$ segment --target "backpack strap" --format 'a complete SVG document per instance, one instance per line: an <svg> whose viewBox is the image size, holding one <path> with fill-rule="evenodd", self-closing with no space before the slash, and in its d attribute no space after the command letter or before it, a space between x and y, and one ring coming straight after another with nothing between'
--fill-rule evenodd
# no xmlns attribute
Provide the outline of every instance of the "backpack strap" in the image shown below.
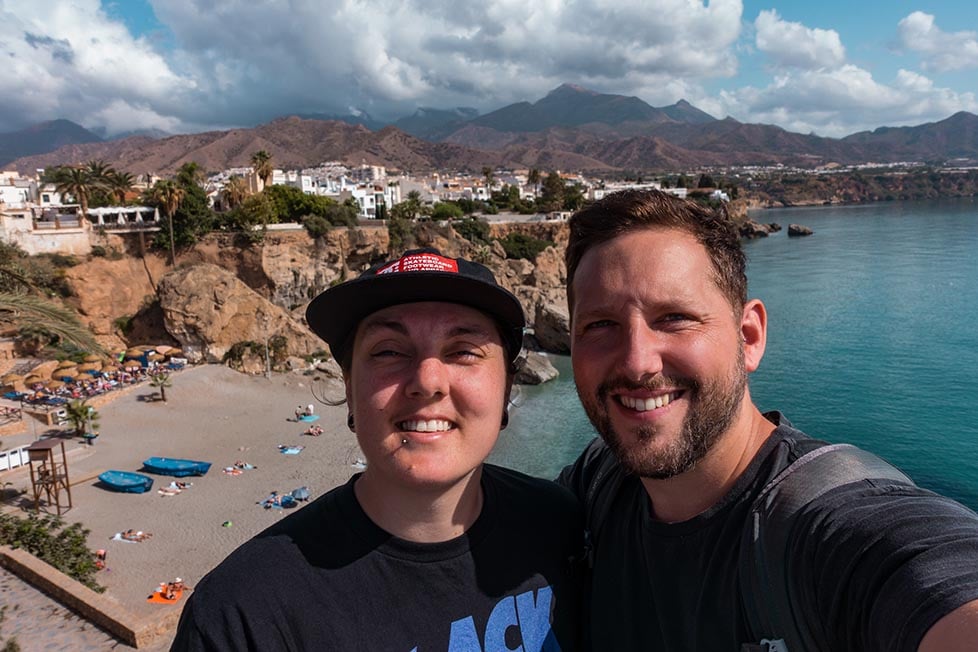
<svg viewBox="0 0 978 652"><path fill-rule="evenodd" d="M625 477L625 473L615 456L610 449L605 448L602 452L593 477L587 487L584 498L585 524L585 553L589 568L593 568L597 539L601 528L611 510L611 506Z"/></svg>
<svg viewBox="0 0 978 652"><path fill-rule="evenodd" d="M791 579L791 564L787 556L787 546L796 517L813 501L835 488L865 480L884 480L913 485L909 477L877 456L848 444L833 444L819 447L801 456L778 474L763 489L753 503L742 537L739 572L742 598L752 636L765 637L764 643L777 644L789 652L825 650L820 631L813 631L806 615L797 611L796 591Z"/></svg>

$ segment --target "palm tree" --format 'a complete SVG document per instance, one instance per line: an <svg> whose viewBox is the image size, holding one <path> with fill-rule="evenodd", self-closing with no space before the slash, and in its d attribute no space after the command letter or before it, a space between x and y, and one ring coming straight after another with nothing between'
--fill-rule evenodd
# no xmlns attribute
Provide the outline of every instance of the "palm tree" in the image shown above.
<svg viewBox="0 0 978 652"><path fill-rule="evenodd" d="M4 258L0 263L0 324L14 326L23 331L36 331L59 337L62 341L72 344L80 349L103 354L103 349L94 338L93 334L82 325L71 311L38 297L33 293L38 291L17 266L16 258Z"/></svg>
<svg viewBox="0 0 978 652"><path fill-rule="evenodd" d="M0 293L0 324L9 324L26 331L32 329L43 331L77 347L82 350L101 353L103 350L90 331L80 324L76 316L71 312L57 305L27 294L6 291Z"/></svg>
<svg viewBox="0 0 978 652"><path fill-rule="evenodd" d="M172 387L172 381L170 377L170 373L165 371L159 371L150 375L150 386L160 391L161 399L165 404L167 402L165 390L170 387Z"/></svg>
<svg viewBox="0 0 978 652"><path fill-rule="evenodd" d="M240 205L248 194L248 189L246 183L240 175L235 175L230 177L223 187L222 194L229 209Z"/></svg>
<svg viewBox="0 0 978 652"><path fill-rule="evenodd" d="M94 435L97 431L100 415L95 409L87 404L87 399L83 400L73 400L66 404L65 408L68 421L74 429L77 436L83 436L88 432Z"/></svg>
<svg viewBox="0 0 978 652"><path fill-rule="evenodd" d="M173 216L178 209L184 195L184 190L172 180L161 180L156 183L151 190L151 196L154 201L162 207L167 218L168 222L171 256L171 266L175 265L175 246L173 226Z"/></svg>
<svg viewBox="0 0 978 652"><path fill-rule="evenodd" d="M541 180L541 175L540 170L536 168L532 168L528 174L528 182L534 186L534 197L535 199L539 192L539 184Z"/></svg>
<svg viewBox="0 0 978 652"><path fill-rule="evenodd" d="M108 186L110 191L116 200L120 205L125 203L125 198L127 193L133 190L135 183L135 178L131 173L125 172L114 172L108 178Z"/></svg>
<svg viewBox="0 0 978 652"><path fill-rule="evenodd" d="M492 168L488 166L484 166L482 169L482 175L486 178L487 192L488 196L491 200L492 192L492 187L495 179L494 172Z"/></svg>
<svg viewBox="0 0 978 652"><path fill-rule="evenodd" d="M176 176L176 180L180 185L185 186L193 184L202 186L206 176L204 171L198 163L194 161L190 161L183 164L178 170Z"/></svg>
<svg viewBox="0 0 978 652"><path fill-rule="evenodd" d="M272 158L270 154L265 150L260 150L251 156L251 164L254 171L261 179L263 183L263 187L266 186L273 173Z"/></svg>
<svg viewBox="0 0 978 652"><path fill-rule="evenodd" d="M80 205L80 218L83 222L87 217L88 203L93 191L97 189L98 185L87 169L79 167L67 167L59 170L55 178L56 192L62 195L71 195Z"/></svg>
<svg viewBox="0 0 978 652"><path fill-rule="evenodd" d="M85 164L84 168L89 174L92 180L96 183L104 186L111 177L116 174L116 170L108 164L100 160L91 160Z"/></svg>

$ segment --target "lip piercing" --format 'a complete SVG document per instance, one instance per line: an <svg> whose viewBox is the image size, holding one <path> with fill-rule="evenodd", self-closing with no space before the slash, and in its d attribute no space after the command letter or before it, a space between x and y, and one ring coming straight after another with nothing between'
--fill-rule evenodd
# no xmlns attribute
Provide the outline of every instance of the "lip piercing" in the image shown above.
<svg viewBox="0 0 978 652"><path fill-rule="evenodd" d="M402 445L406 445L408 442L409 441L405 438L404 437L401 441Z"/></svg>

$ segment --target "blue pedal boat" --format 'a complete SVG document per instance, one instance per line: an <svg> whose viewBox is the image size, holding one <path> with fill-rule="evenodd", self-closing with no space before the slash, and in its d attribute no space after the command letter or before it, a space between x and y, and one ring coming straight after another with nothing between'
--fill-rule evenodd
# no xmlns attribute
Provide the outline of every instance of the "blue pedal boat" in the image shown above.
<svg viewBox="0 0 978 652"><path fill-rule="evenodd" d="M152 487L154 479L138 473L118 470L109 470L100 474L98 478L105 486L114 491L129 493L143 493L149 491Z"/></svg>
<svg viewBox="0 0 978 652"><path fill-rule="evenodd" d="M182 477L194 475L199 476L205 475L211 466L210 462L199 461L183 459L160 457L151 457L143 461L143 466L146 471L158 474L178 477Z"/></svg>

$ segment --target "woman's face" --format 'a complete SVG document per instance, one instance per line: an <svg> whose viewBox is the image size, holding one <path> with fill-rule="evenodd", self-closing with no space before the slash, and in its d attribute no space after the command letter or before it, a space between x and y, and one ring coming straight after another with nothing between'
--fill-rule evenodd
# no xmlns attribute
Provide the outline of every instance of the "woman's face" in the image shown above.
<svg viewBox="0 0 978 652"><path fill-rule="evenodd" d="M479 310L453 303L425 302L393 306L371 314L359 324L355 337L349 373L345 377L347 399L355 420L356 435L368 464L364 478L392 486L415 486L446 487L468 479L488 455L497 439L510 388L505 351L495 322Z"/></svg>

